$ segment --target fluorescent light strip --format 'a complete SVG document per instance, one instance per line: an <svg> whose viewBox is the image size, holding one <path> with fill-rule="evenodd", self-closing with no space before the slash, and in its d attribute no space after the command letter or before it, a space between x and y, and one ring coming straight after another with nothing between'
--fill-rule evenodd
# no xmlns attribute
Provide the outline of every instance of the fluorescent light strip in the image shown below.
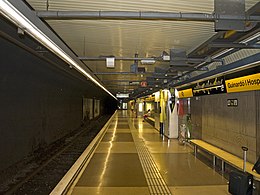
<svg viewBox="0 0 260 195"><path fill-rule="evenodd" d="M255 39L259 37L260 37L260 32L257 33L247 38L242 41L238 42L241 43L245 43L243 44L250 42L250 41ZM231 49L227 49L213 56L212 59L214 59L228 52L233 50L235 48L229 48Z"/></svg>
<svg viewBox="0 0 260 195"><path fill-rule="evenodd" d="M240 43L245 43L243 44L250 42L250 41L260 37L260 32L257 33L245 39L244 40L239 42ZM214 59L218 58L218 57L223 55L227 53L228 52L232 51L234 48L228 48L230 49L225 49L225 50L219 53L214 55L213 57L212 55L212 59ZM196 66L197 67L199 67L205 63L206 62L202 62L202 63Z"/></svg>
<svg viewBox="0 0 260 195"><path fill-rule="evenodd" d="M212 55L212 59L218 58L218 57L223 55L230 51L231 51L235 48L229 48L231 49L227 49L213 56Z"/></svg>
<svg viewBox="0 0 260 195"><path fill-rule="evenodd" d="M247 43L251 41L260 37L260 32L259 32L255 34L250 37L247 38L240 42L241 43Z"/></svg>
<svg viewBox="0 0 260 195"><path fill-rule="evenodd" d="M247 38L242 41L238 42L241 43L247 43L254 39L258 38L259 36L260 38L260 34L259 32L255 34L250 37ZM214 59L218 58L218 57L223 55L227 53L228 52L232 51L234 48L230 48L228 49L227 49L213 56L212 55L212 59ZM196 66L197 67L199 67L205 63L206 62L202 62L202 63Z"/></svg>
<svg viewBox="0 0 260 195"><path fill-rule="evenodd" d="M117 98L102 85L88 73L76 62L65 52L47 36L42 32L30 21L18 10L10 3L9 2L5 0L1 0L0 3L0 7L1 13L3 13L6 17L12 21L20 28L24 30L37 40L40 42L58 56L66 62L73 66L81 73L87 77L93 82L105 91L110 95L117 100Z"/></svg>

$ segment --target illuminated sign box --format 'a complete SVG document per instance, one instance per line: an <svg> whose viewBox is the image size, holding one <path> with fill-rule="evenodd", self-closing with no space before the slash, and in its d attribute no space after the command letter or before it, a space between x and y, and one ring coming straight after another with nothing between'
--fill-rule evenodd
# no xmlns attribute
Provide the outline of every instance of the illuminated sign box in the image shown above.
<svg viewBox="0 0 260 195"><path fill-rule="evenodd" d="M116 94L116 97L119 98L129 98L129 94Z"/></svg>
<svg viewBox="0 0 260 195"><path fill-rule="evenodd" d="M138 81L131 81L130 80L129 85L140 85L140 82Z"/></svg>
<svg viewBox="0 0 260 195"><path fill-rule="evenodd" d="M107 68L114 68L115 66L115 58L106 58L106 64Z"/></svg>

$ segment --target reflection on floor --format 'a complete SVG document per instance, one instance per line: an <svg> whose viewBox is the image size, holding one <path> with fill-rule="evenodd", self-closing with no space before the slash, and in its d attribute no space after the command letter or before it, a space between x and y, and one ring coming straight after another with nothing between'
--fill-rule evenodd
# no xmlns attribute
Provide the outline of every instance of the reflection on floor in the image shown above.
<svg viewBox="0 0 260 195"><path fill-rule="evenodd" d="M76 195L91 194L113 195L116 194L160 194L189 195L197 194L204 195L222 195L229 194L227 191L227 181L220 175L207 166L199 160L195 158L190 148L191 147L179 145L177 140L172 139L168 139L159 135L158 131L147 123L142 121L142 118L136 118L126 111L118 111L115 118L111 122L107 130L95 153L75 187L72 193Z"/></svg>

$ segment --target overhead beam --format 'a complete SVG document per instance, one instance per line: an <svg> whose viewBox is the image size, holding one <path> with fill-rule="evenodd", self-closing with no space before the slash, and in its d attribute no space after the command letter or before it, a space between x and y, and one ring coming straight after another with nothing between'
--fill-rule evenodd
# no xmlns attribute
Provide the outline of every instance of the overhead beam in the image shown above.
<svg viewBox="0 0 260 195"><path fill-rule="evenodd" d="M172 73L163 73L149 72L145 72L143 73L139 72L135 73L131 72L93 72L93 74L98 75L148 75L152 74L154 78L155 77L157 76L155 75L161 76L159 75L164 75L166 74L170 76L175 75ZM183 71L194 70L198 70L191 67L173 67L179 70L178 71L182 70Z"/></svg>
<svg viewBox="0 0 260 195"><path fill-rule="evenodd" d="M105 86L109 88L109 87L114 86L123 86L127 87L138 86L136 85L122 84L106 84Z"/></svg>
<svg viewBox="0 0 260 195"><path fill-rule="evenodd" d="M173 21L171 20L180 21L197 21L210 22L214 22L218 20L233 20L237 21L240 20L256 22L260 22L260 16L251 16L247 15L239 17L238 16L230 15L209 14L207 13L188 13L176 12L178 13L170 12L158 12L136 11L137 12L131 11L36 11L37 16L46 20L102 20L106 19L113 20L164 20Z"/></svg>
<svg viewBox="0 0 260 195"><path fill-rule="evenodd" d="M213 78L214 78L235 72L243 70L257 66L259 66L260 62L260 53L258 53L243 59L224 66L222 66L218 68L191 78L187 80L170 85L171 87L175 87L179 88L191 85L192 84Z"/></svg>
<svg viewBox="0 0 260 195"><path fill-rule="evenodd" d="M147 82L156 82L156 80L156 79L160 80L165 79L170 79L171 77L172 76L176 76L177 74L173 75L172 75L168 76L170 75L166 76L152 76L148 78L150 78L155 80L155 81L148 80L150 81Z"/></svg>
<svg viewBox="0 0 260 195"><path fill-rule="evenodd" d="M102 80L102 82L139 82L142 80Z"/></svg>
<svg viewBox="0 0 260 195"><path fill-rule="evenodd" d="M194 71L198 69L193 68L195 67L189 66L178 66L174 65L169 67L171 68L171 69L175 71Z"/></svg>
<svg viewBox="0 0 260 195"><path fill-rule="evenodd" d="M154 74L154 72L145 72L143 73L139 72L135 73L131 72L95 72L92 74L99 75L140 75L138 74L142 75L149 74Z"/></svg>
<svg viewBox="0 0 260 195"><path fill-rule="evenodd" d="M116 60L131 61L138 60L136 61L147 60L151 60L162 61L164 60L160 57L152 57L148 58L144 57L121 57L107 56L93 57L82 56L78 57L79 60L88 61L104 61L108 58L114 58ZM223 60L221 59L212 59L209 57L207 58L186 58L185 60L189 63L198 63L206 61L209 62L219 62ZM183 62L183 60L178 60L178 59L174 61L177 62Z"/></svg>
<svg viewBox="0 0 260 195"><path fill-rule="evenodd" d="M218 48L233 48L248 49L260 49L260 44L251 44L235 43L211 43L210 42L209 47Z"/></svg>
<svg viewBox="0 0 260 195"><path fill-rule="evenodd" d="M107 59L108 58L114 58L116 60L120 60L129 61L136 60L140 61L141 60L156 60L156 58L147 58L143 57L145 58L131 57L117 57L109 56L93 57L81 56L83 57L79 57L77 58L81 60L96 61L103 61Z"/></svg>
<svg viewBox="0 0 260 195"><path fill-rule="evenodd" d="M128 90L133 90L139 87L137 86L112 86L108 87L109 89L113 88L114 89L119 89L123 88L124 90L124 88Z"/></svg>
<svg viewBox="0 0 260 195"><path fill-rule="evenodd" d="M109 90L129 90L130 91L131 90L132 91L136 89L137 88L139 87L137 87L133 88L121 86L115 87L117 86L112 86L107 88L109 88Z"/></svg>

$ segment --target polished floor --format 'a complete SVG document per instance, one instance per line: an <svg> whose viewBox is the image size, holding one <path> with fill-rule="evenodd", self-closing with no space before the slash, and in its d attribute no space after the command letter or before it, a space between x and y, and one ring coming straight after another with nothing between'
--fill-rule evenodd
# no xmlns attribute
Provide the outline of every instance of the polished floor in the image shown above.
<svg viewBox="0 0 260 195"><path fill-rule="evenodd" d="M227 191L227 180L199 160L195 158L189 146L181 146L176 139L168 139L159 135L158 131L146 122L142 122L142 118L135 118L130 112L124 111L118 111L108 127L106 133L102 139L93 156L71 193L77 195L94 194L110 195L123 194L123 195L138 194L142 195L149 194L159 194L190 195L196 194L205 195L222 195L229 194Z"/></svg>

